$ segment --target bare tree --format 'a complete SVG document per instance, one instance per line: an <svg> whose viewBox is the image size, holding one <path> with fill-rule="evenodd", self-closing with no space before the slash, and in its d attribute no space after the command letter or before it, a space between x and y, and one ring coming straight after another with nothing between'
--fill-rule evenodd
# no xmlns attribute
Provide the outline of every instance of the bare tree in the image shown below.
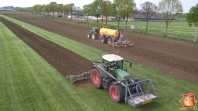
<svg viewBox="0 0 198 111"><path fill-rule="evenodd" d="M152 16L156 14L157 10L157 7L154 3L147 1L141 4L140 5L141 9L140 12L146 19L146 32L144 33L147 33L148 27L148 22Z"/></svg>
<svg viewBox="0 0 198 111"><path fill-rule="evenodd" d="M78 13L78 23L79 21L79 16L81 9L80 7L76 7L76 9Z"/></svg>
<svg viewBox="0 0 198 111"><path fill-rule="evenodd" d="M163 1L159 2L158 7L159 14L160 13L162 14L166 24L166 30L165 35L167 38L167 33L169 24L173 21L176 17L181 15L183 11L182 5L180 1L178 0L161 0Z"/></svg>

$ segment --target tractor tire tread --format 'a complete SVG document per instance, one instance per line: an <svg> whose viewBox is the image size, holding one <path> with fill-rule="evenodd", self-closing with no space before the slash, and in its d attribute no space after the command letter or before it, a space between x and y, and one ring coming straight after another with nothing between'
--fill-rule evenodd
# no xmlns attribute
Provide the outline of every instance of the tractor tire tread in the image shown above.
<svg viewBox="0 0 198 111"><path fill-rule="evenodd" d="M103 81L101 80L103 80L99 71L97 68L93 68L91 71L91 79L92 83L95 87L99 89L103 89L103 84L102 86ZM99 84L95 84L93 78L93 73L94 71L97 72L97 73L99 77Z"/></svg>
<svg viewBox="0 0 198 111"><path fill-rule="evenodd" d="M113 84L112 84L109 89L109 93L111 98L114 102L120 103L124 102L125 95L125 91L124 87L120 84L115 85ZM111 93L111 88L114 87L118 90L119 95L118 93L119 97L117 100L116 100L112 98Z"/></svg>

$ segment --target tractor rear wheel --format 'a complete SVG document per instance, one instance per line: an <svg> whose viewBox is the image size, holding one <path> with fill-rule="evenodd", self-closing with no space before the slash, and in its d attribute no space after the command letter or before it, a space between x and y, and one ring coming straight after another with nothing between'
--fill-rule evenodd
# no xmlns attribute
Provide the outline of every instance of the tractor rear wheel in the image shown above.
<svg viewBox="0 0 198 111"><path fill-rule="evenodd" d="M91 38L91 34L89 34L86 36L90 39Z"/></svg>
<svg viewBox="0 0 198 111"><path fill-rule="evenodd" d="M100 72L99 73L98 69L94 68L91 70L91 79L92 83L96 88L101 89L103 88L102 83L102 78Z"/></svg>
<svg viewBox="0 0 198 111"><path fill-rule="evenodd" d="M94 41L95 40L97 39L97 35L94 33L92 33L91 37Z"/></svg>
<svg viewBox="0 0 198 111"><path fill-rule="evenodd" d="M111 37L108 37L107 39L107 43L110 44L112 43L112 41Z"/></svg>
<svg viewBox="0 0 198 111"><path fill-rule="evenodd" d="M107 41L106 36L104 36L101 38L101 41L104 45Z"/></svg>
<svg viewBox="0 0 198 111"><path fill-rule="evenodd" d="M112 84L109 89L109 94L111 98L114 102L119 102L117 103L124 102L125 95L125 91L123 86L119 84L117 85Z"/></svg>

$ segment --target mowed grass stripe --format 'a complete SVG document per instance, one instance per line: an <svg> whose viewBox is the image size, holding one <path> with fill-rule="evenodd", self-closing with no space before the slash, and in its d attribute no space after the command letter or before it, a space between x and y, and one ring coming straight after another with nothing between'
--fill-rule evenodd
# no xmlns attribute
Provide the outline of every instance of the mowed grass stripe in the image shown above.
<svg viewBox="0 0 198 111"><path fill-rule="evenodd" d="M0 55L1 59L0 62L1 66L0 69L1 88L0 96L1 96L0 102L1 106L0 109L3 110L68 110L72 111L81 110L87 110L91 111L92 109L87 105L79 98L74 97L77 95L70 84L68 84L66 79L61 76L56 70L45 61L36 53L20 40L1 23L0 24L1 29L0 34L0 47L1 45L0 51L2 54ZM72 107L75 105L76 107Z"/></svg>
<svg viewBox="0 0 198 111"><path fill-rule="evenodd" d="M13 36L2 26L4 25L0 24L1 29L0 33L2 36L0 37L1 45L1 69L3 70L0 70L2 80L1 81L1 93L0 95L2 96L0 100L1 100L1 106L7 106L6 107L6 109L13 108L13 107L15 104L15 108L17 108L16 104L17 104L16 100L17 96L14 93L14 92L16 88L14 85L14 81L11 74L15 71L11 66L12 62L11 55L9 55L10 50L9 49L11 48L10 44L4 44L5 41L10 41L9 38L4 38L2 37ZM10 104L12 106L10 106L6 104ZM0 108L4 109L2 107ZM13 110L15 109L11 109Z"/></svg>
<svg viewBox="0 0 198 111"><path fill-rule="evenodd" d="M154 110L158 111L175 110L180 110L181 105L180 105L178 101L180 100L182 96L181 95L186 93L189 92L194 92L196 96L197 94L198 85L194 85L182 80L159 72L149 68L136 63L134 63L132 68L128 68L129 73L136 77L140 78L141 80L144 79L150 78L153 82L156 89L158 93L159 97L158 101L148 104L138 108L134 108L126 104L122 104L112 103L112 102L108 96L108 91L98 90L91 86L88 86L91 88L78 88L78 91L79 95L84 94L86 95L81 96L79 97L83 100L90 103L89 106L94 109L97 110L119 110L117 109L124 110L149 110L154 111ZM69 39L44 30L25 23L11 18L7 18L10 20L20 25L21 24L25 25L26 29L38 34L45 38L73 51L76 53L81 55L91 60L101 60L101 55L108 52L105 52L100 50L86 45Z"/></svg>
<svg viewBox="0 0 198 111"><path fill-rule="evenodd" d="M12 33L3 31L1 31L7 33L2 36L3 37L13 37L11 38L5 38L3 41L5 42L4 45L6 50L4 50L5 57L3 59L9 64L6 66L2 68L6 70L2 74L6 76L4 79L5 82L10 83L6 85L7 89L11 89L7 92L13 93L9 95L10 99L6 98L9 101L11 101L11 104L6 107L9 108L14 108L11 110L18 110L19 108L20 107L28 108L28 104L30 103L31 105L31 102L27 100L31 100L31 98L28 99L26 93L29 95L31 95L31 93L40 94L36 92L38 90L30 90L33 88L27 89L27 87L32 86L34 86L34 84L31 84L31 80L33 80L29 77L28 76L32 73L29 73L28 69L29 68L22 64L21 60L24 60L20 57L24 57L25 58L29 56L21 56L20 50L17 50L17 48L23 49L24 45L20 44L15 45L16 42L21 40L17 39L19 40L13 40L12 42L12 38L17 37L12 34ZM36 96L38 98L37 94L33 96L29 96L32 97ZM6 92L2 93L5 94L6 94ZM30 66L31 67L29 63L28 66ZM33 102L37 102L37 99L36 101ZM8 39L8 41L5 40ZM20 106L21 104L23 106ZM5 35L8 34L10 35ZM18 55L20 56L15 56ZM4 90L6 89L5 87ZM8 29L6 30L8 31ZM30 57L30 54L29 55ZM27 91L29 92L26 92Z"/></svg>

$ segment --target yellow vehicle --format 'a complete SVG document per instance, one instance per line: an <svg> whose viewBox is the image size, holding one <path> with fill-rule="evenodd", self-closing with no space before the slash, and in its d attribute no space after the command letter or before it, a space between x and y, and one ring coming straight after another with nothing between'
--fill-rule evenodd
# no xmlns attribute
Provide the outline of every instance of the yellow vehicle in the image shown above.
<svg viewBox="0 0 198 111"><path fill-rule="evenodd" d="M124 46L125 47L129 46L133 46L132 42L123 38L124 37L120 35L122 35L122 30L117 30L106 28L101 28L93 27L91 31L90 29L90 33L89 31L87 37L90 38L94 39L94 40L98 39L102 41L101 42L104 44L107 43L111 45L113 47L120 47Z"/></svg>

